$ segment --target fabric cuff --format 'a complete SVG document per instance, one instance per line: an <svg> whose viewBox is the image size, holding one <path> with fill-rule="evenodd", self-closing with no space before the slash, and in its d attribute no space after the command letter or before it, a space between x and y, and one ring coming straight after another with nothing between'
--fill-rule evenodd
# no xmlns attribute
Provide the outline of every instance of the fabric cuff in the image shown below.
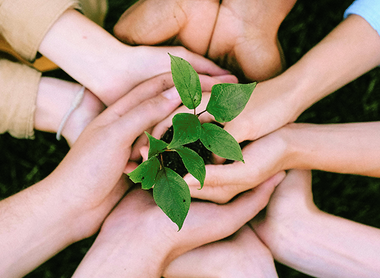
<svg viewBox="0 0 380 278"><path fill-rule="evenodd" d="M344 14L344 18L345 18L351 14L355 14L360 16L364 18L378 33L380 36L380 1L368 0L356 0L348 7Z"/></svg>
<svg viewBox="0 0 380 278"><path fill-rule="evenodd" d="M27 60L32 62L35 59L39 46L47 32L60 16L69 8L80 9L80 6L77 0L32 0L4 0L0 2L0 31L8 42L14 49L18 53Z"/></svg>
<svg viewBox="0 0 380 278"><path fill-rule="evenodd" d="M13 136L17 138L34 138L34 117L36 106L36 102L41 73L23 64L11 62L7 60L0 60L0 84L2 84L0 91L0 133L8 132Z"/></svg>

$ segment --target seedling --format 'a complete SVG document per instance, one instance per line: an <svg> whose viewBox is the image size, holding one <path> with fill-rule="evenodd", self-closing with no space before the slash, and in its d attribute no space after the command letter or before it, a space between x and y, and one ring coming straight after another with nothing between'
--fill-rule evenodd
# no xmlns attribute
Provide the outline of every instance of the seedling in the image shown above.
<svg viewBox="0 0 380 278"><path fill-rule="evenodd" d="M200 123L199 116L206 111L214 116L215 120L220 123L228 122L235 118L244 108L256 86L256 82L248 84L217 84L212 87L211 96L205 111L197 113L196 109L201 102L202 92L198 74L186 60L169 54L171 61L171 67L174 84L181 98L183 104L188 108L194 110L193 114L187 113L178 113L173 118L173 139L169 144L146 133L148 137L150 146L147 159L128 175L134 183L141 183L142 188L146 190L153 188L153 196L156 203L173 222L181 229L190 207L191 198L188 186L181 176L171 169L164 165L162 156L163 152L177 152L181 158L188 172L200 182L201 188L203 187L206 173L204 160L194 151L185 145L199 140L209 150L215 154L226 159L244 162L240 145L230 134L220 127L211 123Z"/></svg>

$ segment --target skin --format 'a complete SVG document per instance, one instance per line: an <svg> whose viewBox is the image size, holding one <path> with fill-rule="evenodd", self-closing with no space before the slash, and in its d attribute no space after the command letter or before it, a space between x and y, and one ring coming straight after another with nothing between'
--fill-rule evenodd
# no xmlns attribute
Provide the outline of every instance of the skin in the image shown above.
<svg viewBox="0 0 380 278"><path fill-rule="evenodd" d="M291 170L276 189L267 208L265 217L254 218L250 223L265 245L268 246L276 260L313 277L377 277L380 271L378 254L380 250L380 230L375 228L371 227L322 212L314 205L311 187L311 171L299 170Z"/></svg>
<svg viewBox="0 0 380 278"><path fill-rule="evenodd" d="M66 156L56 169L45 179L10 197L0 201L0 245L2 251L0 255L0 277L19 277L23 276L54 255L69 245L94 234L100 227L107 215L123 196L130 186L128 180L122 174L131 152L131 145L142 132L164 118L180 104L180 98L175 90L167 90L163 86L160 91L155 85L154 90L146 90L151 84L137 88L104 111L89 124L75 142ZM154 79L148 83L158 81ZM133 95L138 94L138 99Z"/></svg>
<svg viewBox="0 0 380 278"><path fill-rule="evenodd" d="M241 114L233 120L225 124L225 130L232 134L238 142L257 139L283 126L296 120L300 114L313 104L348 83L380 64L380 38L377 32L362 17L355 15L350 15L319 43L302 57L299 61L280 75L272 79L258 84L246 107Z"/></svg>
<svg viewBox="0 0 380 278"><path fill-rule="evenodd" d="M196 0L169 0L164 2L157 0L140 0L125 12L114 28L114 33L121 41L130 44L154 45L158 44L181 45L192 51L210 58L242 79L262 81L279 74L285 66L282 50L277 38L278 28L295 3L295 0L273 0L267 1L257 0L253 1L243 0L236 1L228 0L221 1L213 0L202 1Z"/></svg>
<svg viewBox="0 0 380 278"><path fill-rule="evenodd" d="M56 21L46 34L39 47L39 52L55 63L72 77L91 91L107 106L113 103L143 81L163 73L170 72L170 59L167 53L185 58L198 72L214 76L229 74L210 61L181 47L133 47L123 44L99 26L77 11L69 9Z"/></svg>
<svg viewBox="0 0 380 278"><path fill-rule="evenodd" d="M163 276L168 278L173 277L179 278L184 277L190 278L197 277L259 277L278 277L275 268L273 257L270 251L261 241L249 226L245 225L236 233L231 237L196 248L182 255L169 264L165 270Z"/></svg>
<svg viewBox="0 0 380 278"><path fill-rule="evenodd" d="M65 81L54 78L42 77L41 79L37 96L36 106L34 122L34 129L47 132L56 132L64 115L69 108L76 94L81 88L80 84ZM67 141L70 146L75 142L85 127L98 115L105 109L104 105L96 96L86 89L84 95L83 99L79 106L73 111L65 125L63 131L63 136Z"/></svg>
<svg viewBox="0 0 380 278"><path fill-rule="evenodd" d="M222 165L208 165L205 184L203 190L196 190L200 184L190 176L184 177L192 190L193 197L220 202L226 202L238 193L249 188L248 182L241 179L242 173L246 173L250 176L255 173L255 181L249 185L260 183L278 170L290 169L294 167L332 171L355 173L366 175L377 175L371 170L347 168L347 161L352 161L358 155L356 151L347 153L339 148L340 152L334 160L335 166L311 154L311 150L306 148L297 152L309 152L310 163L306 164L304 160L298 161L299 157L303 157L303 153L295 153L295 158L284 152L289 138L272 136L280 128L296 120L299 115L312 104L354 79L380 64L380 38L377 32L362 18L356 15L351 15L294 65L280 75L270 80L259 83L242 113L230 122L226 123L224 127L238 142L249 140L258 140L246 147L243 154L246 164L236 163L230 166ZM327 154L336 147L322 138L320 143L314 143L321 147L321 153ZM341 144L344 140L337 130L331 134L334 139L335 144ZM277 151L269 150L262 144L264 140L272 141ZM317 140L312 136L320 133L311 132L302 143ZM250 162L251 152L264 159ZM360 150L365 146L356 141L355 149ZM370 131L363 126L365 136L370 137ZM230 177L238 178L232 184ZM209 121L213 118L205 116L205 121ZM231 169L240 175L231 174ZM258 161L264 161L263 165L258 165ZM369 155L367 159L372 159L373 155ZM224 161L217 159L218 164ZM334 138L342 138L339 142ZM354 144L350 140L347 144ZM323 148L324 143L328 148ZM265 155L266 150L270 155Z"/></svg>
<svg viewBox="0 0 380 278"><path fill-rule="evenodd" d="M161 277L164 269L170 262L182 254L201 245L221 239L234 233L252 216L256 215L267 203L275 187L282 179L284 175L278 175L276 179L269 180L256 188L240 196L231 203L224 205L199 201L193 201L182 229L178 231L177 227L161 210L154 202L150 192L137 189L130 192L126 196L107 218L97 238L76 271L73 277Z"/></svg>
<svg viewBox="0 0 380 278"><path fill-rule="evenodd" d="M205 186L199 191L199 182L189 174L184 179L189 185L192 196L196 198L205 199L223 203L228 201L235 195L248 189L254 184L258 184L280 171L291 169L313 169L332 172L343 173L380 177L380 164L378 147L380 122L371 122L367 123L333 124L326 125L306 124L290 124L243 147L243 155L245 163L239 162L223 165L206 165L206 173Z"/></svg>
<svg viewBox="0 0 380 278"><path fill-rule="evenodd" d="M42 77L39 86L37 97L34 124L34 128L41 131L56 133L64 115L69 108L76 95L81 88L80 84L66 81L54 78ZM65 125L63 131L63 136L70 146L75 142L83 130L97 115L104 110L105 106L92 92L86 88L83 99L79 106L73 111ZM174 84L172 80L171 73L167 73L154 77L130 91L136 100L130 102L138 104L144 95L141 96L141 91L146 90L151 91L174 90ZM226 75L215 77L199 74L202 90L210 91L213 85L222 82L237 83L237 78L231 75ZM132 153L131 157L132 161L134 156ZM135 159L139 160L139 154Z"/></svg>

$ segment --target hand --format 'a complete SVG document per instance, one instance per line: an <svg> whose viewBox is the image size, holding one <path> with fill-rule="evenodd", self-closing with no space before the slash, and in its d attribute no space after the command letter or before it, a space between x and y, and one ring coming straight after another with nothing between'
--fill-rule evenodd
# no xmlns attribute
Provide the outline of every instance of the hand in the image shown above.
<svg viewBox="0 0 380 278"><path fill-rule="evenodd" d="M74 277L134 277L138 276L145 277L160 277L165 266L180 255L194 248L223 238L232 234L242 226L248 220L259 212L267 203L276 185L275 181L271 180L240 196L230 203L225 205L218 205L213 203L197 201L192 201L188 215L181 230L177 232L177 227L161 210L154 202L150 192L138 189L130 192L126 196L107 218L96 241L87 254L74 275Z"/></svg>
<svg viewBox="0 0 380 278"><path fill-rule="evenodd" d="M200 105L196 109L197 113L199 113L206 109L207 104L210 96L210 92L213 85L220 83L237 83L237 78L232 75L225 75L216 77L212 77L205 75L199 75L201 86L203 92L202 99ZM165 119L156 125L153 129L148 131L150 134L156 138L160 138L167 130L172 124L172 119L176 114L181 113L194 113L194 111L182 105L177 109L169 116ZM137 162L141 160L140 152L141 147L148 146L148 140L146 136L141 136L134 145L131 156L131 160ZM203 113L199 118L201 122L211 121L213 118L209 113ZM131 163L128 168L126 172L127 174L131 171L136 167L136 163ZM164 83L168 86L175 86L171 78Z"/></svg>
<svg viewBox="0 0 380 278"><path fill-rule="evenodd" d="M380 230L372 227L322 212L314 205L311 187L311 171L290 170L285 178L276 189L267 208L265 217L255 217L250 223L260 238L271 251L275 259L281 263L314 277L376 277L380 271L378 254L380 250Z"/></svg>
<svg viewBox="0 0 380 278"><path fill-rule="evenodd" d="M74 207L76 201L84 209L99 208L104 201L110 199L113 203L121 198L126 189L120 189L120 180L130 155L132 144L143 131L154 125L165 117L180 104L180 99L178 94L175 90L167 89L165 82L169 77L169 73L154 78L140 85L107 109L95 119L91 123L83 132L70 151L59 166L52 174L58 180L64 180L76 188L66 187L69 192L75 192L75 196L70 197ZM115 200L109 196L118 195ZM156 87L157 83L164 84L160 87Z"/></svg>
<svg viewBox="0 0 380 278"><path fill-rule="evenodd" d="M37 97L35 115L35 129L42 131L56 133L65 114L69 109L77 93L81 88L80 84L65 81L53 78L46 77L42 77L40 83ZM104 104L86 88L83 99L77 108L72 112L67 121L62 132L63 137L65 138L70 146L74 143L87 125L105 109Z"/></svg>
<svg viewBox="0 0 380 278"><path fill-rule="evenodd" d="M107 215L124 194L130 185L123 177L123 171L130 155L131 146L135 139L146 129L160 121L173 111L180 103L180 98L175 90L162 92L162 88L156 87L146 90L149 86L142 86L143 91L139 91L139 87L108 108L87 126L66 156L56 169L46 178L38 183L0 202L0 209L2 213L0 229L0 243L2 251L0 255L0 277L21 277L72 243L92 235L97 231ZM160 76L148 82L154 82Z"/></svg>
<svg viewBox="0 0 380 278"><path fill-rule="evenodd" d="M311 172L300 170L290 170L285 178L276 189L266 209L265 218L261 214L250 221L250 224L258 235L265 245L269 247L275 258L286 257L284 246L286 241L290 239L289 235L295 231L300 227L299 223L307 224L314 220L314 216L319 211L313 202L311 186Z"/></svg>
<svg viewBox="0 0 380 278"><path fill-rule="evenodd" d="M108 106L124 95L137 85L146 80L163 73L170 72L170 58L167 52L186 59L194 68L197 72L212 75L223 75L229 72L223 70L207 59L191 52L182 47L149 47L145 46L131 47L120 42L106 31L77 11L68 9L54 24L48 31L40 45L39 52L57 64L72 77L91 91L104 103Z"/></svg>
<svg viewBox="0 0 380 278"><path fill-rule="evenodd" d="M163 276L167 278L174 277L178 278L185 277L189 278L196 277L258 277L278 277L276 271L272 254L266 246L261 241L248 225L245 225L236 233L231 237L196 248L182 255L170 263L164 272Z"/></svg>
<svg viewBox="0 0 380 278"><path fill-rule="evenodd" d="M252 1L243 0L239 1L223 0L221 6L217 0L202 1L186 0L170 0L163 3L158 0L140 0L123 14L114 28L115 35L124 42L131 44L172 44L176 45L180 44L199 54L207 56L240 77L245 77L251 80L265 80L281 72L285 64L283 57L282 50L277 38L278 29L281 23L294 4L295 0L278 1L274 0L264 3L260 0Z"/></svg>
<svg viewBox="0 0 380 278"><path fill-rule="evenodd" d="M242 152L245 163L241 162L234 162L231 164L212 164L206 165L206 176L203 188L199 190L200 186L199 181L189 174L184 177L189 186L192 197L201 199L205 199L220 203L225 203L239 193L252 188L273 176L281 179L285 176L283 170L289 169L293 158L292 151L289 147L289 143L287 139L287 128L282 128L275 132L265 136L255 141L250 143L242 149Z"/></svg>
<svg viewBox="0 0 380 278"><path fill-rule="evenodd" d="M116 25L114 27L114 32L115 36L125 43L133 45L145 44L146 45L154 45L158 44L167 45L182 45L191 51L199 54L205 56L209 47L214 26L217 18L219 7L219 0L206 0L202 1L186 0L168 0L163 3L158 0L142 0L137 2L123 13Z"/></svg>

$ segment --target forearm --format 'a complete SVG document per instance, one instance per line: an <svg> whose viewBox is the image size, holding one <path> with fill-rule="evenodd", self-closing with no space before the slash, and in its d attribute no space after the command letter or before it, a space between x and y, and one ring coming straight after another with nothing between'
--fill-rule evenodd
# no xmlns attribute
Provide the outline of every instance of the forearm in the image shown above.
<svg viewBox="0 0 380 278"><path fill-rule="evenodd" d="M145 231L131 228L131 229L122 233L116 231L112 232L102 230L94 243L74 273L73 278L102 277L161 277L167 254L165 248L157 247L161 245L154 243L154 236L147 237ZM136 218L136 224L131 225L136 227L139 221Z"/></svg>
<svg viewBox="0 0 380 278"><path fill-rule="evenodd" d="M347 173L380 177L380 151L379 147L380 133L380 122L370 122L366 123L333 124L327 125L303 124L291 124L285 127L285 136L288 143L288 156L286 168L311 169L342 173Z"/></svg>
<svg viewBox="0 0 380 278"><path fill-rule="evenodd" d="M39 48L40 52L58 65L80 83L86 86L108 105L115 101L111 95L115 81L111 78L119 75L119 69L120 61L131 47L124 45L99 26L75 10L67 10L55 23L46 34ZM133 69L129 72L123 72L124 78L132 79L134 73ZM125 88L127 93L129 88ZM114 65L113 69L110 65ZM115 60L116 56L118 60Z"/></svg>
<svg viewBox="0 0 380 278"><path fill-rule="evenodd" d="M53 78L43 77L40 81L38 89L34 121L34 128L41 131L57 133L59 127L66 113L68 112L82 87L80 84L65 81ZM70 146L73 144L87 125L93 119L105 108L98 98L86 89L84 92L83 98L69 116L61 131Z"/></svg>
<svg viewBox="0 0 380 278"><path fill-rule="evenodd" d="M380 64L380 37L376 31L370 26L368 22L358 15L351 15L339 25L319 43L307 53L295 64L281 75L274 79L283 84L284 88L292 87L292 93L289 94L293 102L293 108L298 116L310 106L321 99Z"/></svg>
<svg viewBox="0 0 380 278"><path fill-rule="evenodd" d="M67 246L80 239L77 234L82 231L80 225L72 210L68 209L67 205L60 194L61 192L53 184L42 181L0 202L0 244L1 248L0 257L0 277L21 277L28 273Z"/></svg>
<svg viewBox="0 0 380 278"><path fill-rule="evenodd" d="M277 245L282 247L271 250L276 260L309 275L317 277L376 277L380 272L380 260L378 255L380 251L380 230L322 212L319 212L304 218L291 228L292 232L287 233L288 237L286 239L282 238L282 243Z"/></svg>

